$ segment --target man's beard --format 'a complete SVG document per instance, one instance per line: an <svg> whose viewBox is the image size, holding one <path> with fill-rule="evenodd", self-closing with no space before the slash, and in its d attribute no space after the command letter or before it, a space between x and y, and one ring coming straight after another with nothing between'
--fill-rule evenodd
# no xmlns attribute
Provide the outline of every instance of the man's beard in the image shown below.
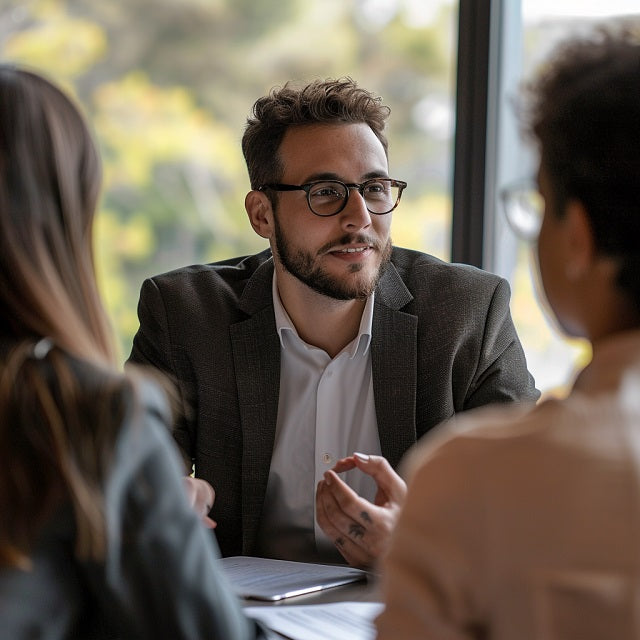
<svg viewBox="0 0 640 640"><path fill-rule="evenodd" d="M339 300L365 299L373 293L391 257L392 245L390 238L382 248L380 243L362 234L347 234L319 250L316 255L321 255L334 246L350 244L367 244L380 253L380 263L376 272L366 281L359 280L353 281L343 280L338 276L332 276L319 266L314 265L314 257L311 253L300 250L293 250L283 233L276 216L274 216L275 242L278 255L281 263L286 270L316 292L328 297ZM354 263L349 266L349 273L355 273L363 269L362 263Z"/></svg>

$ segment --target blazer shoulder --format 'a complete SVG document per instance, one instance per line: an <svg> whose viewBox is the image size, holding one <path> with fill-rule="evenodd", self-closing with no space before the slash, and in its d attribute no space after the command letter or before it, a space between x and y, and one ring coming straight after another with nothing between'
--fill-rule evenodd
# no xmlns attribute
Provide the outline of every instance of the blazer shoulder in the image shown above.
<svg viewBox="0 0 640 640"><path fill-rule="evenodd" d="M258 271L263 274L264 282L270 281L272 272L269 267L272 262L270 249L257 254L237 257L212 263L191 265L151 277L146 282L143 289L151 283L162 293L163 297L177 297L188 300L210 300L220 298L237 300L241 298L250 281Z"/></svg>
<svg viewBox="0 0 640 640"><path fill-rule="evenodd" d="M492 294L500 284L508 290L508 283L504 278L471 265L456 263L448 263L434 256L414 250L394 247L391 261L403 281L412 294L430 292L446 291L450 293L454 291L480 291Z"/></svg>

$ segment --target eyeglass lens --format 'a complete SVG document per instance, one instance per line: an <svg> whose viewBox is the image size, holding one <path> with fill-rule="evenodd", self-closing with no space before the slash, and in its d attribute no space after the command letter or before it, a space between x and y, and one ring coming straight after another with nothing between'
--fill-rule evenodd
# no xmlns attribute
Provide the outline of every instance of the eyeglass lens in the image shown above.
<svg viewBox="0 0 640 640"><path fill-rule="evenodd" d="M544 202L542 197L536 189L518 189L505 194L504 203L506 216L507 220L514 231L517 235L526 240L535 240L539 234L544 210Z"/></svg>
<svg viewBox="0 0 640 640"><path fill-rule="evenodd" d="M349 196L349 188L340 182L334 181L317 182L308 190L308 199L310 208L318 215L325 216L333 215L343 208L346 200ZM388 213L395 207L399 194L399 189L390 179L378 179L364 182L361 191L367 207L370 212L380 214Z"/></svg>

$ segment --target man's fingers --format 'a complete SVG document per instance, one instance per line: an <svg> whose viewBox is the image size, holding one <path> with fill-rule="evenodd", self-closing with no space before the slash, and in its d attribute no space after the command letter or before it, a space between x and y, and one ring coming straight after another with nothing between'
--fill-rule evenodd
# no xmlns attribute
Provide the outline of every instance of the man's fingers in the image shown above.
<svg viewBox="0 0 640 640"><path fill-rule="evenodd" d="M341 512L340 508L326 482L322 481L318 484L316 495L316 518L319 525L327 536L331 539L344 558L351 566L364 568L370 565L373 559L366 549L361 546L363 536L354 521Z"/></svg>
<svg viewBox="0 0 640 640"><path fill-rule="evenodd" d="M347 457L338 460L332 469L334 471L337 473L342 473L356 468L356 463L353 457Z"/></svg>
<svg viewBox="0 0 640 640"><path fill-rule="evenodd" d="M319 525L328 537L330 537L345 559L353 566L368 567L374 564L376 560L386 549L401 506L405 500L406 486L403 480L393 470L384 457L357 453L350 457L339 460L333 469L325 472L323 481L319 483L316 494L316 517ZM378 488L374 504L361 497L336 474L348 469L356 467L373 478Z"/></svg>
<svg viewBox="0 0 640 640"><path fill-rule="evenodd" d="M333 525L326 514L325 507L325 503L328 499L326 495L326 484L324 481L320 481L317 486L316 493L316 519L320 527L328 537L333 538L339 533Z"/></svg>
<svg viewBox="0 0 640 640"><path fill-rule="evenodd" d="M328 490L335 500L337 509L345 515L343 521L343 532L349 524L346 520L351 520L361 524L368 524L367 519L370 523L370 517L368 513L373 505L369 502L362 498L337 476L335 472L328 470L324 475Z"/></svg>
<svg viewBox="0 0 640 640"><path fill-rule="evenodd" d="M328 537L333 539L339 535L345 535L349 532L349 527L354 521L350 516L342 507L336 497L334 490L338 487L333 487L324 480L318 484L316 504L317 508L316 517L320 526ZM344 486L347 490L351 491L345 484ZM342 484L337 478L334 474L335 479Z"/></svg>
<svg viewBox="0 0 640 640"><path fill-rule="evenodd" d="M324 490L326 496L331 496L332 500L325 499L324 508L327 516L341 533L365 550L369 558L368 565L386 549L398 516L400 505L377 506L359 496L354 492L332 472L328 471L325 475L327 486Z"/></svg>
<svg viewBox="0 0 640 640"><path fill-rule="evenodd" d="M328 538L334 541L334 543L347 562L350 562L349 554L348 550L345 546L346 542L346 538L342 532L333 521L331 512L335 513L335 508L332 510L332 504L335 500L329 491L328 487L323 480L318 483L316 494L316 519L320 527Z"/></svg>
<svg viewBox="0 0 640 640"><path fill-rule="evenodd" d="M380 500L376 500L376 504L382 504L388 501L396 503L399 505L403 504L406 494L406 484L394 470L384 457L356 452L352 456L338 460L332 470L336 473L342 473L357 468L373 478L378 488L378 496L382 496Z"/></svg>
<svg viewBox="0 0 640 640"><path fill-rule="evenodd" d="M188 477L184 477L183 482L189 503L199 516L206 517L212 509L215 498L215 492L212 486L204 480L198 478Z"/></svg>
<svg viewBox="0 0 640 640"><path fill-rule="evenodd" d="M350 566L364 569L368 568L372 563L373 559L365 550L352 540L345 536L338 536L334 541L335 545Z"/></svg>
<svg viewBox="0 0 640 640"><path fill-rule="evenodd" d="M322 490L322 505L325 517L330 521L335 529L370 552L378 546L378 538L380 533L387 534L386 527L381 528L381 524L386 524L379 508L359 496L332 472L328 471L325 475L325 486Z"/></svg>
<svg viewBox="0 0 640 640"><path fill-rule="evenodd" d="M196 486L192 482L193 478L189 477L183 477L183 484L189 505L192 506L195 504L197 490L196 492Z"/></svg>
<svg viewBox="0 0 640 640"><path fill-rule="evenodd" d="M406 484L402 479L393 469L385 457L379 456L356 453L349 459L352 459L357 468L373 478L379 488L391 501L401 505L403 504L406 496Z"/></svg>

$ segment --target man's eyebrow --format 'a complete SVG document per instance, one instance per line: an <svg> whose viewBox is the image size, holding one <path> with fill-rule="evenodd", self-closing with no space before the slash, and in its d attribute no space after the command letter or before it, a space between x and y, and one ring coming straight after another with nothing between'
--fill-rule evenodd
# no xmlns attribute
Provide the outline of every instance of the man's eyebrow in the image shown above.
<svg viewBox="0 0 640 640"><path fill-rule="evenodd" d="M387 178L389 177L387 172L373 171L362 176L361 181L365 181L370 179L379 178Z"/></svg>
<svg viewBox="0 0 640 640"><path fill-rule="evenodd" d="M312 174L306 178L302 184L304 184L320 180L334 180L342 182L346 182L343 176L332 172L321 172ZM360 183L374 178L389 178L385 171L372 171L365 174L360 178Z"/></svg>
<svg viewBox="0 0 640 640"><path fill-rule="evenodd" d="M335 180L342 181L342 178L338 174L330 172L318 172L320 173L315 173L308 176L303 182L306 183L321 180Z"/></svg>

